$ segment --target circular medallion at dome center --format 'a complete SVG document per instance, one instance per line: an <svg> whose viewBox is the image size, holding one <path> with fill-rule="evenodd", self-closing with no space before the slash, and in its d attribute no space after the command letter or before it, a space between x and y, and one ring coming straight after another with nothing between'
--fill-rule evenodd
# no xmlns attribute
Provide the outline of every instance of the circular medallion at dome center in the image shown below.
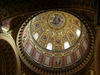
<svg viewBox="0 0 100 75"><path fill-rule="evenodd" d="M65 24L65 20L66 20L63 13L57 12L51 12L48 17L48 25L52 28L57 29L61 29L61 26L62 28Z"/></svg>
<svg viewBox="0 0 100 75"><path fill-rule="evenodd" d="M53 14L55 15L51 16L50 24L51 22L51 24L56 26L61 25L63 21L62 16L61 16L58 14Z"/></svg>

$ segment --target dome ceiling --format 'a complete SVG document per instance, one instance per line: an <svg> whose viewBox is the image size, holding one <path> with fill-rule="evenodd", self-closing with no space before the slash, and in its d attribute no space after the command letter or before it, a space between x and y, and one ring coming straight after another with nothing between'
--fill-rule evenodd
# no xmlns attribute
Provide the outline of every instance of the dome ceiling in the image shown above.
<svg viewBox="0 0 100 75"><path fill-rule="evenodd" d="M42 47L40 48L45 48L46 51L51 51L55 52L54 51L58 52L59 51L63 51L69 48L75 44L79 37L81 33L81 24L79 19L78 19L74 16L70 14L60 11L50 11L48 12L42 13L38 15L31 20L30 21L28 24L32 25L30 27L31 32L30 30L30 32L32 36L32 37L34 40L35 43L36 41L38 45Z"/></svg>
<svg viewBox="0 0 100 75"><path fill-rule="evenodd" d="M54 11L48 11L41 13L35 14L37 15L32 15L29 19L25 21L19 31L18 37L17 40L17 44L21 52L28 60L34 65L38 64L37 65L37 67L44 68L42 69L48 68L50 70L58 70L62 68L65 70L65 68L70 67L73 65L77 64L75 63L79 63L83 62L81 61L85 56L88 51L88 48L90 43L89 36L87 32L88 32L84 24L79 18L72 14L67 12L62 11L58 11L52 10ZM22 59L23 61L27 62L27 59L26 61Z"/></svg>

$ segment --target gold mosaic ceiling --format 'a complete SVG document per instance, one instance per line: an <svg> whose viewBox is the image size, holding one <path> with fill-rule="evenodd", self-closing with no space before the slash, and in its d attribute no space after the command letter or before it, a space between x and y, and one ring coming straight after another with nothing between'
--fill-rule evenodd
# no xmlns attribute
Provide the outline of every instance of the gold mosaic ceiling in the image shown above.
<svg viewBox="0 0 100 75"><path fill-rule="evenodd" d="M46 50L51 51L63 51L69 48L75 44L79 37L81 33L81 26L82 26L79 19L72 15L71 14L60 11L51 11L43 13L42 13L33 18L28 24L30 24L30 30L32 31L30 31L33 42L36 42L37 45Z"/></svg>
<svg viewBox="0 0 100 75"><path fill-rule="evenodd" d="M19 31L17 41L17 45L19 48L21 55L22 53L21 57L23 57L23 53L22 55L23 52L26 59L27 58L31 63L32 61L31 65L38 65L36 66L44 68L48 67L49 70L56 70L62 68L71 66L76 63L79 62L79 63L82 61L80 61L85 55L88 50L89 42L90 42L88 34L84 24L75 16L67 12L61 11L45 11L47 12L40 13L37 15L33 15L26 20L23 24ZM27 60L26 61L22 59L26 64L29 67ZM31 68L32 70L34 69L32 68Z"/></svg>

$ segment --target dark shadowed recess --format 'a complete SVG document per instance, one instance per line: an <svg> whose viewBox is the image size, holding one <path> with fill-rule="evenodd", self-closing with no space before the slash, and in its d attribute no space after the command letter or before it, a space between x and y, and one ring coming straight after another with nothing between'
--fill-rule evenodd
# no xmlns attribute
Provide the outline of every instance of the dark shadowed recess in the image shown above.
<svg viewBox="0 0 100 75"><path fill-rule="evenodd" d="M86 0L88 1L84 0L0 0L0 5L1 7L7 9L5 10L9 10L8 13L12 14L12 12L13 14L12 9L16 11L17 12L24 11L22 12L30 11L34 11L47 9L51 9L54 8L52 9L61 8L75 7L79 6L80 7L81 6L82 7L86 6L94 9L96 8L97 1L95 0Z"/></svg>

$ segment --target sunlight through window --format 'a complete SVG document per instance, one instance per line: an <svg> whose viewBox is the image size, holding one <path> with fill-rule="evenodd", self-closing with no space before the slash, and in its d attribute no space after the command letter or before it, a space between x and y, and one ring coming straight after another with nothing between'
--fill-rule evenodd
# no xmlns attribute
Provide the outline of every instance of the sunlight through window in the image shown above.
<svg viewBox="0 0 100 75"><path fill-rule="evenodd" d="M64 45L64 49L66 49L70 47L69 43L67 42L65 42Z"/></svg>
<svg viewBox="0 0 100 75"><path fill-rule="evenodd" d="M52 43L48 43L47 46L47 48L48 50L52 50Z"/></svg>
<svg viewBox="0 0 100 75"><path fill-rule="evenodd" d="M81 31L77 29L76 32L77 36L79 37L81 32L79 32Z"/></svg>
<svg viewBox="0 0 100 75"><path fill-rule="evenodd" d="M37 40L39 36L38 32L37 34L36 32L33 36L35 40Z"/></svg>

